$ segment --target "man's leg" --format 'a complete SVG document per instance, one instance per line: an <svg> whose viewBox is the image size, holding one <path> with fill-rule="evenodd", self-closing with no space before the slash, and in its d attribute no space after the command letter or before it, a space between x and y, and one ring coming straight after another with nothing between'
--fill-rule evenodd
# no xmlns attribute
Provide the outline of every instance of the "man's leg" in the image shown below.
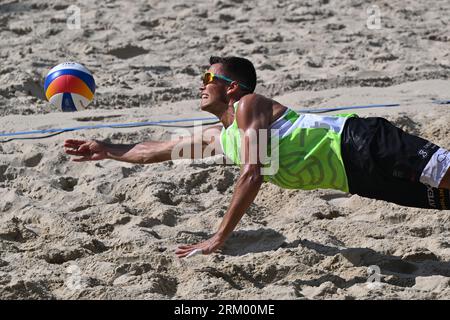
<svg viewBox="0 0 450 320"><path fill-rule="evenodd" d="M381 118L350 118L344 130L342 142L342 153L348 180L350 193L357 194L366 197L393 202L401 205L421 208L450 209L450 152L422 138L408 134L385 119Z"/></svg>
<svg viewBox="0 0 450 320"><path fill-rule="evenodd" d="M440 183L439 188L450 189L450 169L448 169L446 174L444 176Z"/></svg>

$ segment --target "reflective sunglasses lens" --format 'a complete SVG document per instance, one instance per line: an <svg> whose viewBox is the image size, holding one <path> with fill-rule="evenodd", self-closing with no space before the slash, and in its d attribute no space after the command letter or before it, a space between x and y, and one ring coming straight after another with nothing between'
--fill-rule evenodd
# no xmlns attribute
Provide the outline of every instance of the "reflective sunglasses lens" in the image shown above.
<svg viewBox="0 0 450 320"><path fill-rule="evenodd" d="M210 81L211 83L213 79L213 75L212 74L208 72L209 73L205 73L203 76L203 84L206 85L210 83Z"/></svg>

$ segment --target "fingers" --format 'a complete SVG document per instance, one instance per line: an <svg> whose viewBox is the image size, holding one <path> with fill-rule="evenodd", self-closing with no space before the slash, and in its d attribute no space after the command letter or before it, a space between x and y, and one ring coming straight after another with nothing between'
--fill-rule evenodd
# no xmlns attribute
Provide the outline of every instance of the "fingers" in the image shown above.
<svg viewBox="0 0 450 320"><path fill-rule="evenodd" d="M194 249L189 248L185 248L183 249L179 248L175 250L175 254L179 255L182 254L187 253L185 252L189 252Z"/></svg>
<svg viewBox="0 0 450 320"><path fill-rule="evenodd" d="M64 141L64 146L67 147L73 148L76 147L76 148L83 144L87 142L87 141L71 139L68 139Z"/></svg>
<svg viewBox="0 0 450 320"><path fill-rule="evenodd" d="M180 249L189 249L193 247L193 245L182 245L180 246L179 246L177 250Z"/></svg>
<svg viewBox="0 0 450 320"><path fill-rule="evenodd" d="M79 150L65 149L65 152L68 154L78 156L87 156L91 154L90 152L80 152Z"/></svg>
<svg viewBox="0 0 450 320"><path fill-rule="evenodd" d="M177 250L176 248L175 254L176 254L178 258L182 258L186 257L191 254L193 255L192 252L196 250L200 250L201 252L201 249L194 246L180 246Z"/></svg>
<svg viewBox="0 0 450 320"><path fill-rule="evenodd" d="M193 250L185 256L187 257L185 258L188 258L195 255L199 254L203 254L203 250L201 249L195 249Z"/></svg>
<svg viewBox="0 0 450 320"><path fill-rule="evenodd" d="M177 257L179 258L183 258L193 255L190 253L196 250L191 250L193 251L180 252L176 253Z"/></svg>
<svg viewBox="0 0 450 320"><path fill-rule="evenodd" d="M71 155L78 156L81 158L75 158L71 161L78 162L101 160L105 158L104 154L97 153L91 150L89 142L85 141L69 139L65 141L65 153Z"/></svg>
<svg viewBox="0 0 450 320"><path fill-rule="evenodd" d="M89 142L85 141L77 140L68 139L70 140L66 140L64 145L65 147L65 153L69 154L70 155L80 156L83 158L74 159L76 162L92 160L99 160L103 159L103 157L99 155L95 155L95 154L96 153L91 150Z"/></svg>
<svg viewBox="0 0 450 320"><path fill-rule="evenodd" d="M86 153L86 151L89 151L89 146L87 142L85 141L77 140L73 140L69 139L64 142L65 151L70 154L77 155L81 155L80 152L82 153ZM73 152L77 152L78 153L73 153Z"/></svg>
<svg viewBox="0 0 450 320"><path fill-rule="evenodd" d="M78 151L82 152L86 152L90 151L90 149L89 144L86 143L78 147Z"/></svg>
<svg viewBox="0 0 450 320"><path fill-rule="evenodd" d="M175 254L176 254L178 258L186 258L199 254L208 254L213 252L215 250L210 250L206 242L197 244L193 245L181 245L175 250Z"/></svg>
<svg viewBox="0 0 450 320"><path fill-rule="evenodd" d="M214 237L208 240L197 244L191 245L181 245L175 250L175 254L176 254L178 258L183 258L187 257L187 258L197 254L203 254L205 255L210 254L218 250L221 251L220 249L223 245L223 241L219 241Z"/></svg>
<svg viewBox="0 0 450 320"><path fill-rule="evenodd" d="M87 156L84 157L71 159L73 160L72 161L76 162L80 162L89 161L91 160L91 158Z"/></svg>

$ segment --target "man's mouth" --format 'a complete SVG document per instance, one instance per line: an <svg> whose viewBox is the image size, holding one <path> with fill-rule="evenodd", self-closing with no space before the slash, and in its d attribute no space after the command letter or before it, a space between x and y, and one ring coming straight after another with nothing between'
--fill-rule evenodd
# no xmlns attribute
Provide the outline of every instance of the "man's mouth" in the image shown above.
<svg viewBox="0 0 450 320"><path fill-rule="evenodd" d="M205 99L209 97L208 96L207 94L202 94L201 97L201 99Z"/></svg>

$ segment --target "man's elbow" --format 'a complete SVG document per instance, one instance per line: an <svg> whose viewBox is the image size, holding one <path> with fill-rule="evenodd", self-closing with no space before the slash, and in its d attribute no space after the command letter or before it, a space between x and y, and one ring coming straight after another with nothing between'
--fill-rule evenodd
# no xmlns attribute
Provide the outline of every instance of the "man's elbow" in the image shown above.
<svg viewBox="0 0 450 320"><path fill-rule="evenodd" d="M261 185L264 181L263 177L261 173L261 169L259 165L245 165L242 170L241 174L241 178L247 182L252 185Z"/></svg>

